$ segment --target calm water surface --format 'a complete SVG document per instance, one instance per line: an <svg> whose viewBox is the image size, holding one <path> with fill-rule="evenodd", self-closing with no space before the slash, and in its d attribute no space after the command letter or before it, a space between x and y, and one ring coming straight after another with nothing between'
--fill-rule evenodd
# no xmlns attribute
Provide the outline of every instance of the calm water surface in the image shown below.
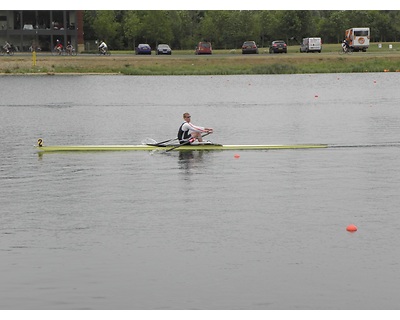
<svg viewBox="0 0 400 320"><path fill-rule="evenodd" d="M0 164L0 239L0 309L319 309L398 309L400 285L400 166L400 95L397 74L336 74L314 75L168 77L84 76L0 76L0 132L2 137ZM39 137L47 144L136 144L149 137L159 141L174 137L186 111L191 112L193 123L213 127L216 132L209 139L224 144L265 144L328 143L329 149L301 150L148 153L139 152L60 153L38 155L33 147ZM350 234L345 227L354 223L359 231Z"/></svg>

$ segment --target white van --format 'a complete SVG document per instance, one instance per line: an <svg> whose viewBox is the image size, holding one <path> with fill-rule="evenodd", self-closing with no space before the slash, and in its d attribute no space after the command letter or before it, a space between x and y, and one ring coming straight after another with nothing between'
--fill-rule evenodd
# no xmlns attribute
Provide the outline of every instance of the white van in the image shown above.
<svg viewBox="0 0 400 320"><path fill-rule="evenodd" d="M350 48L351 48L355 51L361 51L366 52L369 46L370 40L370 28L368 27L361 27L359 28L351 28L346 30L345 33L345 38L349 44Z"/></svg>
<svg viewBox="0 0 400 320"><path fill-rule="evenodd" d="M322 49L322 41L320 37L315 37L311 38L303 38L303 40L300 47L300 52L318 52L320 53Z"/></svg>

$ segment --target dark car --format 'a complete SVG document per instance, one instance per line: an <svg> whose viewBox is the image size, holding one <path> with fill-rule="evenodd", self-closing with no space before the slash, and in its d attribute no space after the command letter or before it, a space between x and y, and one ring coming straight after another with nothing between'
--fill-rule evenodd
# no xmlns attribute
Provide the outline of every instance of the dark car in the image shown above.
<svg viewBox="0 0 400 320"><path fill-rule="evenodd" d="M212 54L212 47L210 42L199 42L197 46L196 45L195 53L196 55L203 54Z"/></svg>
<svg viewBox="0 0 400 320"><path fill-rule="evenodd" d="M272 42L269 48L269 53L287 53L287 46L285 42L281 40L275 40L277 41L272 41Z"/></svg>
<svg viewBox="0 0 400 320"><path fill-rule="evenodd" d="M255 42L253 41L245 41L242 46L242 54L258 54L258 48Z"/></svg>
<svg viewBox="0 0 400 320"><path fill-rule="evenodd" d="M156 55L166 54L167 55L171 55L172 53L172 51L170 47L168 46L170 45L164 44L159 44L156 49Z"/></svg>
<svg viewBox="0 0 400 320"><path fill-rule="evenodd" d="M151 47L147 44L139 44L137 48L136 46L135 53L137 55L142 54L146 54L151 55Z"/></svg>

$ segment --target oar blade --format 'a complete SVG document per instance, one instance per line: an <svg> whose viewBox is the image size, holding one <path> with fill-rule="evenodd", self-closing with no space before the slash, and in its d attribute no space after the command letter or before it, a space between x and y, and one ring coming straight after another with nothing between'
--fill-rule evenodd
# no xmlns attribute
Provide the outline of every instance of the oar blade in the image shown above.
<svg viewBox="0 0 400 320"><path fill-rule="evenodd" d="M157 144L157 141L151 138L147 137L141 141L142 146L143 145L156 144Z"/></svg>

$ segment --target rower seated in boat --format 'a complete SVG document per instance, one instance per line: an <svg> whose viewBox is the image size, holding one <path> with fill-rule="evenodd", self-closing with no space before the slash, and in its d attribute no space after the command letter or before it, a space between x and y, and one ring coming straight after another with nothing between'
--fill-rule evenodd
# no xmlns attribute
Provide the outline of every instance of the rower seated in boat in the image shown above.
<svg viewBox="0 0 400 320"><path fill-rule="evenodd" d="M207 134L213 133L213 129L211 128L204 127L193 125L191 122L191 115L188 113L184 113L183 116L184 121L180 127L178 131L178 139L180 144L186 144L189 142L190 144L196 140L199 142L203 142L202 135L202 133L209 133Z"/></svg>

